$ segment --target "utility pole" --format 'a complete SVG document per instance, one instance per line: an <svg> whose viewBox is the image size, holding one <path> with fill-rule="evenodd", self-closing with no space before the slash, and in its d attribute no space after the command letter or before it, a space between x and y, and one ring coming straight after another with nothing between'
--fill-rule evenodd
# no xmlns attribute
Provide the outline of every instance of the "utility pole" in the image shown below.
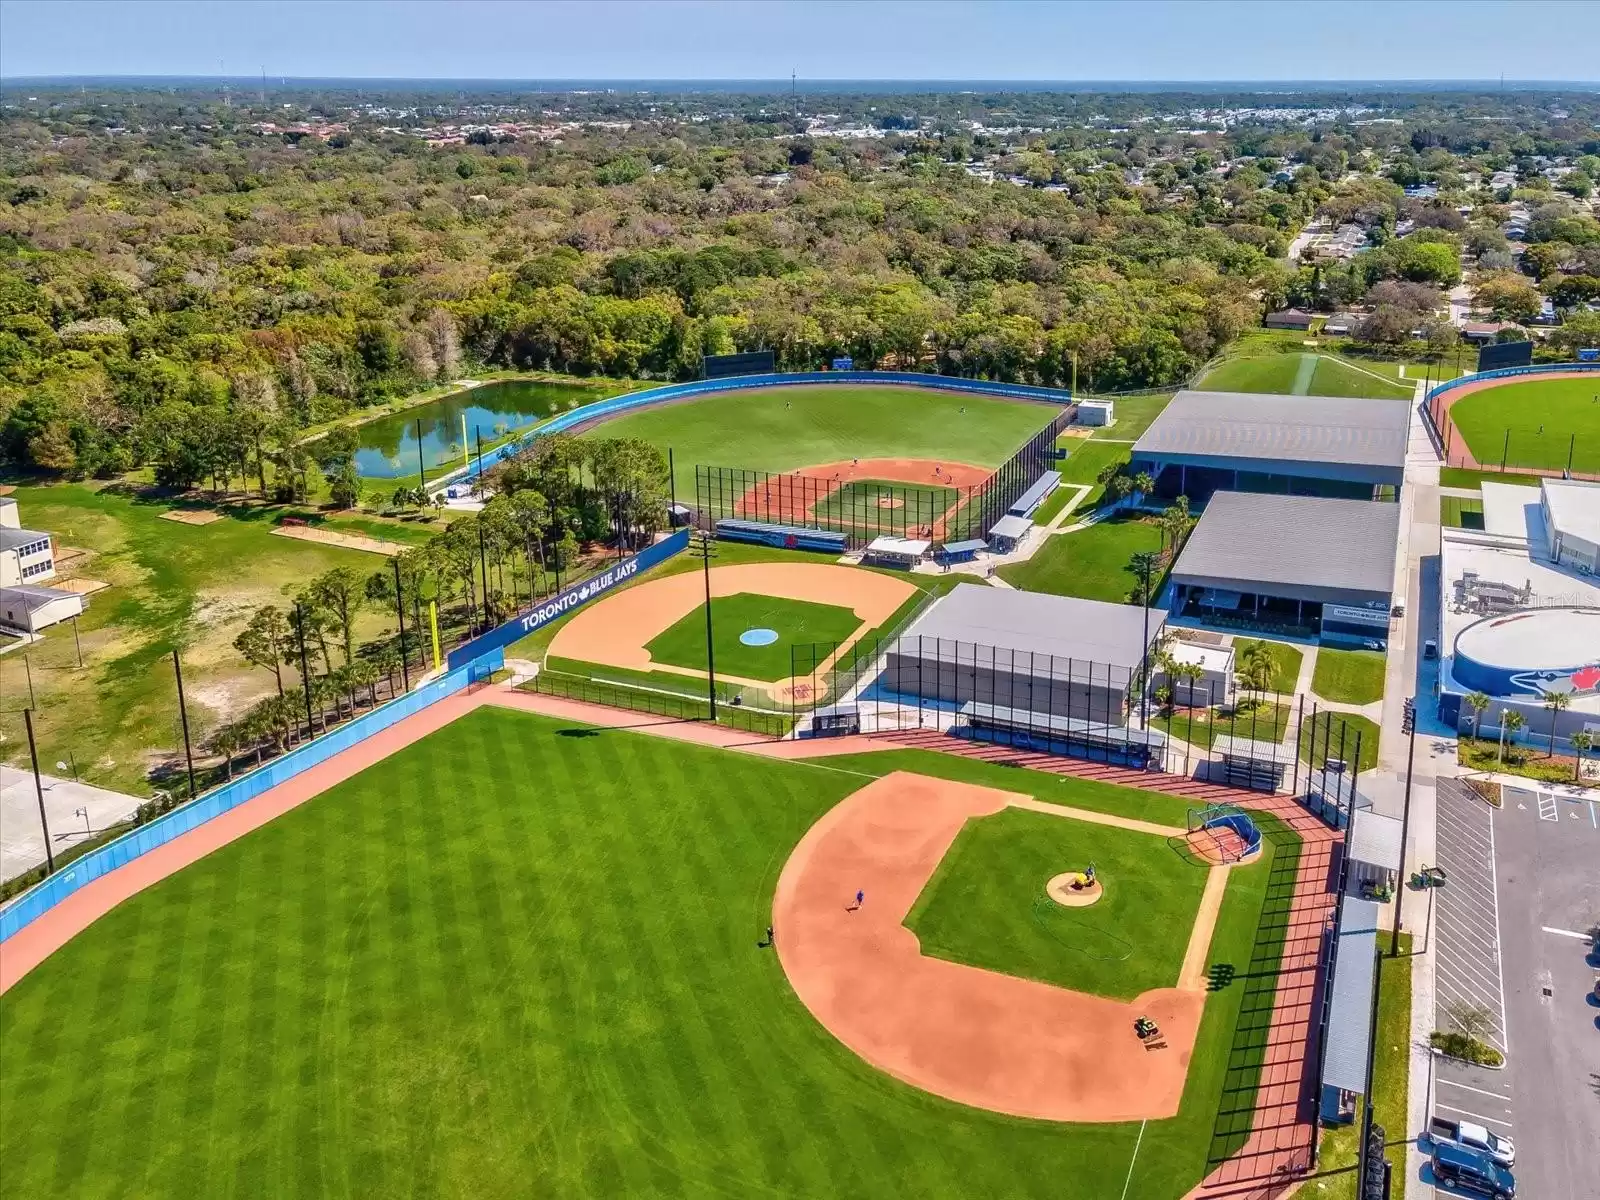
<svg viewBox="0 0 1600 1200"><path fill-rule="evenodd" d="M482 577L483 605L483 622L486 629L490 626L489 593L489 581L487 575L485 540L481 518L476 522L477 526L480 556L480 569Z"/></svg>
<svg viewBox="0 0 1600 1200"><path fill-rule="evenodd" d="M82 669L84 665L81 649L81 640L79 635L78 620L78 616L75 614L72 619L72 626L73 630L78 668Z"/></svg>
<svg viewBox="0 0 1600 1200"><path fill-rule="evenodd" d="M306 624L306 615L301 603L296 602L295 609L303 690L307 720L307 738L312 737L315 733L315 726L312 709L311 687L306 644L307 635Z"/></svg>
<svg viewBox="0 0 1600 1200"><path fill-rule="evenodd" d="M704 603L706 615L706 649L708 664L708 701L711 721L715 722L717 715L717 705L713 642L713 628L709 571L710 562L716 552L715 542L707 532L696 531L690 552L703 561Z"/></svg>
<svg viewBox="0 0 1600 1200"><path fill-rule="evenodd" d="M1363 1112L1360 1126L1356 1188L1356 1200L1365 1200L1370 1194L1367 1181L1371 1167L1369 1145L1372 1139L1374 1110L1372 1091L1374 1084L1374 1066L1377 1048L1377 1029L1383 956L1379 953L1374 953L1374 979L1369 1017L1369 1043L1363 1099Z"/></svg>
<svg viewBox="0 0 1600 1200"><path fill-rule="evenodd" d="M484 477L482 440L481 433L481 426L474 426L474 432L476 440L477 474L477 490L482 493Z"/></svg>
<svg viewBox="0 0 1600 1200"><path fill-rule="evenodd" d="M36 788L36 794L47 859L47 875L54 872L53 852L51 848L51 840L44 803L42 784L39 771L35 737L32 718L33 708L24 709L25 721L30 753L30 757Z"/></svg>
<svg viewBox="0 0 1600 1200"><path fill-rule="evenodd" d="M420 490L426 492L426 479L421 422L420 417L415 419L415 434L419 464Z"/></svg>
<svg viewBox="0 0 1600 1200"><path fill-rule="evenodd" d="M178 650L174 649L172 655L176 681L184 745L190 800L194 799L197 793L189 729L181 670L181 664Z"/></svg>
<svg viewBox="0 0 1600 1200"><path fill-rule="evenodd" d="M1143 608L1143 643L1140 688L1140 702L1141 724L1148 724L1149 674L1149 626L1151 591L1151 572L1154 566L1155 556L1148 552L1141 552L1137 557L1137 562L1141 572Z"/></svg>
<svg viewBox="0 0 1600 1200"><path fill-rule="evenodd" d="M1399 872L1394 894L1394 909L1391 942L1390 957L1397 956L1401 922L1405 874L1405 851L1408 834L1416 733L1416 720L1415 697L1409 697L1404 701L1402 729L1409 737L1407 766L1403 808L1401 850Z"/></svg>
<svg viewBox="0 0 1600 1200"><path fill-rule="evenodd" d="M400 569L398 557L392 557L391 561L395 584L400 656L402 661L402 677L405 690L409 693L409 672L405 634L403 600Z"/></svg>

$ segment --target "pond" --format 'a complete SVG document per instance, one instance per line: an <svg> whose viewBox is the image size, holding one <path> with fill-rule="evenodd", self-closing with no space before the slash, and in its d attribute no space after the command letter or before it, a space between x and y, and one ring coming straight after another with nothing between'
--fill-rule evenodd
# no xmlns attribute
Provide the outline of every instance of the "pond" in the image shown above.
<svg viewBox="0 0 1600 1200"><path fill-rule="evenodd" d="M389 479L410 476L418 470L418 430L420 421L422 457L430 477L463 465L463 417L468 440L474 448L480 433L485 447L557 413L611 395L608 389L577 384L524 381L491 382L358 426L360 443L354 460L359 474L366 478Z"/></svg>

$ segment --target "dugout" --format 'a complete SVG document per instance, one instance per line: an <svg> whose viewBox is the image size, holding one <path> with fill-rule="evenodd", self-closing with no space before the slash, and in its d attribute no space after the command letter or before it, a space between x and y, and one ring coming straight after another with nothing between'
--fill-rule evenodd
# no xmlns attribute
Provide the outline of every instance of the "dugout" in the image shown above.
<svg viewBox="0 0 1600 1200"><path fill-rule="evenodd" d="M1164 770L1168 738L1161 731L1148 728L1135 728L1123 723L1113 724L1055 714L971 701L960 706L952 732L972 739L1007 745L1017 749L1090 759L1141 770Z"/></svg>
<svg viewBox="0 0 1600 1200"><path fill-rule="evenodd" d="M1007 515L1029 518L1058 487L1061 481L1061 474L1056 471L1045 471L1040 478L1027 488L1020 497L1007 508Z"/></svg>
<svg viewBox="0 0 1600 1200"><path fill-rule="evenodd" d="M989 531L989 545L995 554L1006 554L1014 551L1033 526L1033 522L1025 516L1008 514L996 522Z"/></svg>
<svg viewBox="0 0 1600 1200"><path fill-rule="evenodd" d="M716 522L715 531L719 539L756 543L786 549L796 549L841 554L846 550L847 535L839 532L801 527L731 519L721 519Z"/></svg>
<svg viewBox="0 0 1600 1200"><path fill-rule="evenodd" d="M932 545L931 541L920 539L910 539L881 535L868 544L863 553L863 564L906 570L910 570L923 561Z"/></svg>
<svg viewBox="0 0 1600 1200"><path fill-rule="evenodd" d="M1252 790L1274 792L1280 789L1293 759L1293 752L1281 744L1242 736L1220 736L1213 741L1212 749L1217 756L1207 775L1213 780Z"/></svg>
<svg viewBox="0 0 1600 1200"><path fill-rule="evenodd" d="M1120 725L1131 704L1137 701L1139 668L1164 629L1164 614L1155 608L1148 612L1138 607L963 583L933 604L890 646L880 685L897 694L959 705L972 702L1107 725Z"/></svg>
<svg viewBox="0 0 1600 1200"><path fill-rule="evenodd" d="M987 543L979 538L943 544L935 554L935 560L941 565L945 566L974 561L978 553L987 549Z"/></svg>
<svg viewBox="0 0 1600 1200"><path fill-rule="evenodd" d="M862 721L859 705L851 703L816 709L812 714L808 725L796 734L800 737L814 737L847 736L861 733Z"/></svg>

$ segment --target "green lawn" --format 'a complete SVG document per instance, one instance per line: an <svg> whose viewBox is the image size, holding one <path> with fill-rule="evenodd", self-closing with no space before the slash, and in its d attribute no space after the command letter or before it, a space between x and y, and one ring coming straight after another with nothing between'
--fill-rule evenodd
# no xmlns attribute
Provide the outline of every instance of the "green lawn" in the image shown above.
<svg viewBox="0 0 1600 1200"><path fill-rule="evenodd" d="M1540 486L1541 476L1491 470L1471 470L1463 468L1442 467L1440 471L1440 487L1475 488L1485 481L1499 482L1511 485L1536 487Z"/></svg>
<svg viewBox="0 0 1600 1200"><path fill-rule="evenodd" d="M757 949L781 866L804 831L863 779L839 767L778 761L502 711L479 710L120 905L0 998L0 1157L15 1195L214 1195L223 1179L230 1196L523 1195L874 1195L1059 1197L1063 1177L1086 1200L1179 1196L1203 1176L1211 1159L1243 1143L1275 979L1299 842L1270 823L1265 858L1230 884L1211 949L1228 982L1209 996L1181 1110L1169 1121L1072 1126L1005 1118L932 1098L874 1070L823 1031L796 1000L773 953ZM1014 788L1124 795L1135 809L1145 794L996 767Z"/></svg>
<svg viewBox="0 0 1600 1200"><path fill-rule="evenodd" d="M694 497L695 465L725 466L777 472L844 460L906 457L993 467L1009 459L1029 438L1043 428L1057 410L1046 404L961 393L890 386L814 385L725 392L619 416L594 428L594 436L640 438L674 452L676 483L679 499Z"/></svg>
<svg viewBox="0 0 1600 1200"><path fill-rule="evenodd" d="M1187 860L1159 836L1012 808L966 823L905 920L926 955L1108 997L1131 999L1148 990L1176 985L1207 871L1203 865ZM1068 908L1054 902L1044 890L1049 879L1063 871L1083 869L1092 862L1104 889L1101 900L1088 908Z"/></svg>
<svg viewBox="0 0 1600 1200"><path fill-rule="evenodd" d="M1299 673L1304 657L1301 648L1289 643L1263 639L1235 639L1234 646L1236 671L1242 664L1242 658L1247 648L1258 643L1266 646L1272 658L1273 672L1270 688L1276 692L1288 694L1295 692Z"/></svg>
<svg viewBox="0 0 1600 1200"><path fill-rule="evenodd" d="M1483 508L1481 499L1470 499L1454 496L1440 496L1440 522L1443 527L1480 530L1484 528Z"/></svg>
<svg viewBox="0 0 1600 1200"><path fill-rule="evenodd" d="M1508 466L1560 471L1569 466L1578 472L1600 472L1600 373L1567 379L1512 382L1466 395L1453 405L1448 414L1462 440L1481 464L1498 465L1504 460Z"/></svg>
<svg viewBox="0 0 1600 1200"><path fill-rule="evenodd" d="M79 669L71 624L55 625L25 655L20 650L0 657L0 754L12 765L26 764L28 755L22 715L30 668L37 702L35 725L43 765L73 757L90 782L137 793L148 793L147 773L157 762L182 751L171 651L181 646L191 730L196 739L274 689L272 672L247 665L230 644L255 607L271 603L284 607L312 578L340 565L367 574L388 568L383 556L272 535L276 509L229 506L222 520L196 527L160 518L173 504L77 483L17 487L15 494L25 526L51 532L59 546L92 552L72 573L113 585L92 595L78 624L85 666ZM390 611L367 607L358 616L358 641L394 627Z"/></svg>
<svg viewBox="0 0 1600 1200"><path fill-rule="evenodd" d="M1288 704L1262 703L1247 699L1233 711L1220 707L1213 709L1180 709L1170 716L1152 716L1151 723L1174 737L1196 746L1209 749L1219 737L1232 736L1263 742L1283 742L1287 732L1290 709Z"/></svg>
<svg viewBox="0 0 1600 1200"><path fill-rule="evenodd" d="M1090 437L1096 440L1135 442L1171 400L1175 392L1164 392L1150 395L1105 397L1114 401L1114 421L1112 425L1097 429Z"/></svg>
<svg viewBox="0 0 1600 1200"><path fill-rule="evenodd" d="M712 600L713 648L717 672L766 681L784 680L792 674L791 648L820 642L837 643L856 633L862 623L851 609L752 593L741 593ZM703 671L707 670L705 605L700 605L649 642L646 647L653 661ZM769 628L779 636L769 645L745 645L739 640L743 632Z"/></svg>
<svg viewBox="0 0 1600 1200"><path fill-rule="evenodd" d="M1072 533L1054 535L1027 561L1000 567L999 576L1019 589L1119 603L1127 602L1139 579L1129 565L1132 557L1138 551L1158 551L1163 541L1159 526L1140 518L1113 518ZM1158 592L1161 584L1157 579L1153 585Z"/></svg>
<svg viewBox="0 0 1600 1200"><path fill-rule="evenodd" d="M1079 507L1086 514L1098 504L1105 489L1097 480L1105 468L1124 464L1131 458L1131 447L1117 442L1064 438L1057 444L1068 451L1069 457L1058 467L1064 483L1094 485Z"/></svg>
<svg viewBox="0 0 1600 1200"><path fill-rule="evenodd" d="M1325 648L1319 650L1313 676L1313 691L1324 699L1351 704L1366 704L1382 699L1385 685L1385 655L1379 652L1367 651L1350 651Z"/></svg>
<svg viewBox="0 0 1600 1200"><path fill-rule="evenodd" d="M1411 935L1401 934L1398 957L1383 957L1379 982L1379 1005L1373 1085L1374 1122L1384 1128L1388 1157L1398 1177L1403 1171L1407 1146L1414 1133L1409 1129L1407 1107L1410 1060L1411 970ZM1318 1156L1319 1175L1303 1183L1295 1195L1302 1200L1355 1200L1357 1194L1355 1169L1358 1164L1359 1122L1323 1129ZM1387 956L1388 937L1380 937L1379 944Z"/></svg>
<svg viewBox="0 0 1600 1200"><path fill-rule="evenodd" d="M1329 355L1313 353L1276 353L1263 355L1230 358L1212 369L1197 386L1205 390L1268 393L1272 394L1409 399L1414 390L1413 383L1378 378L1371 370Z"/></svg>
<svg viewBox="0 0 1600 1200"><path fill-rule="evenodd" d="M1299 757L1318 770L1327 758L1342 759L1362 771L1374 768L1377 764L1379 741L1379 727L1368 718L1358 715L1324 711L1316 716L1315 753L1313 758L1313 716L1307 714L1302 723L1299 735ZM1359 759L1357 752L1359 737Z"/></svg>
<svg viewBox="0 0 1600 1200"><path fill-rule="evenodd" d="M962 490L953 487L915 486L880 480L853 480L827 495L811 507L811 513L825 524L835 526L841 525L871 530L876 534L898 535L921 530L949 512L963 496Z"/></svg>

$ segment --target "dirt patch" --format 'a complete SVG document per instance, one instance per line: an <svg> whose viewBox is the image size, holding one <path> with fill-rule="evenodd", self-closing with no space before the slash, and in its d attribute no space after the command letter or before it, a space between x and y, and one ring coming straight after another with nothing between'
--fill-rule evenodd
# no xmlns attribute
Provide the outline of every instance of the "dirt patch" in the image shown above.
<svg viewBox="0 0 1600 1200"><path fill-rule="evenodd" d="M880 496L876 501L876 506L881 509L896 509L904 507L904 501L898 498L884 496Z"/></svg>
<svg viewBox="0 0 1600 1200"><path fill-rule="evenodd" d="M54 580L48 585L58 590L70 592L80 595L91 595L110 586L108 582L82 577Z"/></svg>
<svg viewBox="0 0 1600 1200"><path fill-rule="evenodd" d="M966 821L1025 798L994 789L894 772L847 797L806 833L782 871L773 909L779 959L799 998L830 1032L865 1060L908 1084L958 1102L1011 1115L1059 1121L1104 1122L1168 1118L1177 1112L1205 1000L1203 990L1155 989L1129 1001L1114 1000L923 956L904 918ZM1133 1031L1139 1015L1157 1022L1169 1048L1149 1053ZM851 908L857 891L865 892L864 904Z"/></svg>
<svg viewBox="0 0 1600 1200"><path fill-rule="evenodd" d="M639 671L660 671L702 678L705 673L652 660L646 645L679 620L695 611L704 602L704 581L695 571L644 582L578 611L557 634L550 646L551 655ZM886 575L839 565L802 563L756 563L714 568L710 573L712 597L723 597L745 592L849 608L863 624L815 669L819 677L865 633L882 624L918 590L911 583ZM721 678L768 690L776 701L809 703L817 698L811 677L774 682L741 679L718 672Z"/></svg>
<svg viewBox="0 0 1600 1200"><path fill-rule="evenodd" d="M158 516L162 519L193 526L204 526L223 519L222 514L210 510L192 509L171 509L163 512Z"/></svg>
<svg viewBox="0 0 1600 1200"><path fill-rule="evenodd" d="M1103 884L1097 879L1088 882L1083 871L1068 871L1052 877L1046 885L1046 892L1053 901L1065 907L1087 907L1097 902L1104 894Z"/></svg>
<svg viewBox="0 0 1600 1200"><path fill-rule="evenodd" d="M308 526L278 526L271 530L274 534L299 540L329 545L388 556L394 556L407 548L400 543L366 536Z"/></svg>

